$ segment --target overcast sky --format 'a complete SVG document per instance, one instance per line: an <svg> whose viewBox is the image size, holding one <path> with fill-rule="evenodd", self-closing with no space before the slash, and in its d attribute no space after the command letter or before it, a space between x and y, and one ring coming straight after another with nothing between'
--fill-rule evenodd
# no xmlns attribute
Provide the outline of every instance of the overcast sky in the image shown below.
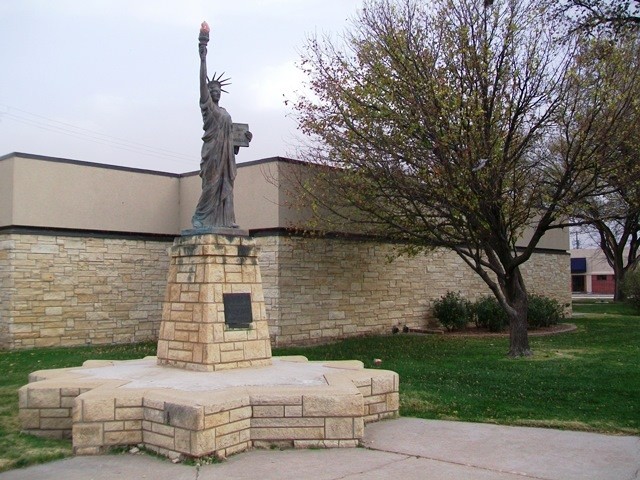
<svg viewBox="0 0 640 480"><path fill-rule="evenodd" d="M219 103L229 111L235 122L248 123L254 136L251 146L236 157L239 162L275 156L294 156L296 126L283 100L295 98L294 92L301 89L304 77L295 66L307 37L314 33L340 36L360 6L361 0L0 0L0 156L14 151L94 162L180 173L199 169L202 126L199 105L197 38L201 21L207 20L211 28L208 58L209 73L226 71L232 82Z"/></svg>

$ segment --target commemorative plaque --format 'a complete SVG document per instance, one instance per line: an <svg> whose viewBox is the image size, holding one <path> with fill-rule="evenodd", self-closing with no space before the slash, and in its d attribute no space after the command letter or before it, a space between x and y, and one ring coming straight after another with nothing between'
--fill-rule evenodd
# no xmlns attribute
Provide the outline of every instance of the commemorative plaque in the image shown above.
<svg viewBox="0 0 640 480"><path fill-rule="evenodd" d="M249 328L253 320L252 316L251 299L250 293L224 293L223 298L225 321L226 325L230 328Z"/></svg>

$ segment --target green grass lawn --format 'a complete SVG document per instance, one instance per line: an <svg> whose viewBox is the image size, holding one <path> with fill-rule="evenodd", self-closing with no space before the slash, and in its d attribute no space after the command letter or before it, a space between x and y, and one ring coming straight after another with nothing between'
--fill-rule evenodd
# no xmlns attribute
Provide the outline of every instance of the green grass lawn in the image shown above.
<svg viewBox="0 0 640 480"><path fill-rule="evenodd" d="M401 380L401 415L414 417L550 427L622 434L640 435L640 317L617 305L592 304L575 306L575 311L586 314L571 320L579 327L576 332L547 337L532 337L530 341L535 354L532 358L513 360L506 357L508 338L470 338L441 335L404 335L350 339L335 344L315 347L276 349L274 355L305 355L311 360L336 359L360 359L369 368L373 368L373 358L382 358L381 367L399 372ZM17 389L26 383L28 374L36 370L80 365L86 359L125 359L138 358L155 354L155 344L0 352L0 471L71 455L70 441L45 440L19 433Z"/></svg>
<svg viewBox="0 0 640 480"><path fill-rule="evenodd" d="M640 316L623 316L608 314L591 314L571 320L579 327L576 332L544 337L530 337L533 358L513 360L506 357L508 338L484 338L401 335L347 340L330 346L280 350L279 354L301 354L315 360L356 358L362 360L367 368L373 368L373 358L382 358L381 368L397 371L400 375L401 415L425 418L485 422L513 425L526 425L623 434L640 434Z"/></svg>
<svg viewBox="0 0 640 480"><path fill-rule="evenodd" d="M613 314L614 315L638 315L638 313L631 305L624 303L613 303L609 301L592 302L573 303L573 311L577 313L587 313L607 315Z"/></svg>

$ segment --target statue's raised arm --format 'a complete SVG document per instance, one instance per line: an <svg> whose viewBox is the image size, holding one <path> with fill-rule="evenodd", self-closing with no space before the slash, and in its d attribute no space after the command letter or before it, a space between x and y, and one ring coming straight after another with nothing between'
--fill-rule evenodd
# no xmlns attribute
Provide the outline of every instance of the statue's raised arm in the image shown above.
<svg viewBox="0 0 640 480"><path fill-rule="evenodd" d="M209 36L210 28L206 21L203 21L201 25L199 37L199 54L201 63L200 64L200 90L201 102L206 102L206 100L209 95L207 69L206 61L207 51L207 45L209 41Z"/></svg>

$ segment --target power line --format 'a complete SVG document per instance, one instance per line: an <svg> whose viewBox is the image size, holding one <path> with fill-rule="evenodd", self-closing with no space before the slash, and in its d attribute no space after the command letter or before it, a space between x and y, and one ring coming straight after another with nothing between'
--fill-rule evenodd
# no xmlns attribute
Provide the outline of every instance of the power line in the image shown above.
<svg viewBox="0 0 640 480"><path fill-rule="evenodd" d="M5 114L9 119L19 123L35 127L40 129L78 138L102 145L106 145L140 154L154 156L160 156L165 158L174 159L181 161L187 161L186 157L169 154L156 150L151 147L147 148L137 147L137 146L106 139L64 129L55 126L39 123L35 121L10 114Z"/></svg>
<svg viewBox="0 0 640 480"><path fill-rule="evenodd" d="M193 157L169 150L105 134L68 123L59 121L15 107L0 102L0 106L7 110L5 111L0 111L0 119L5 118L26 125L35 127L40 129L81 139L95 143L133 152L140 154L165 158L174 161L193 163Z"/></svg>

